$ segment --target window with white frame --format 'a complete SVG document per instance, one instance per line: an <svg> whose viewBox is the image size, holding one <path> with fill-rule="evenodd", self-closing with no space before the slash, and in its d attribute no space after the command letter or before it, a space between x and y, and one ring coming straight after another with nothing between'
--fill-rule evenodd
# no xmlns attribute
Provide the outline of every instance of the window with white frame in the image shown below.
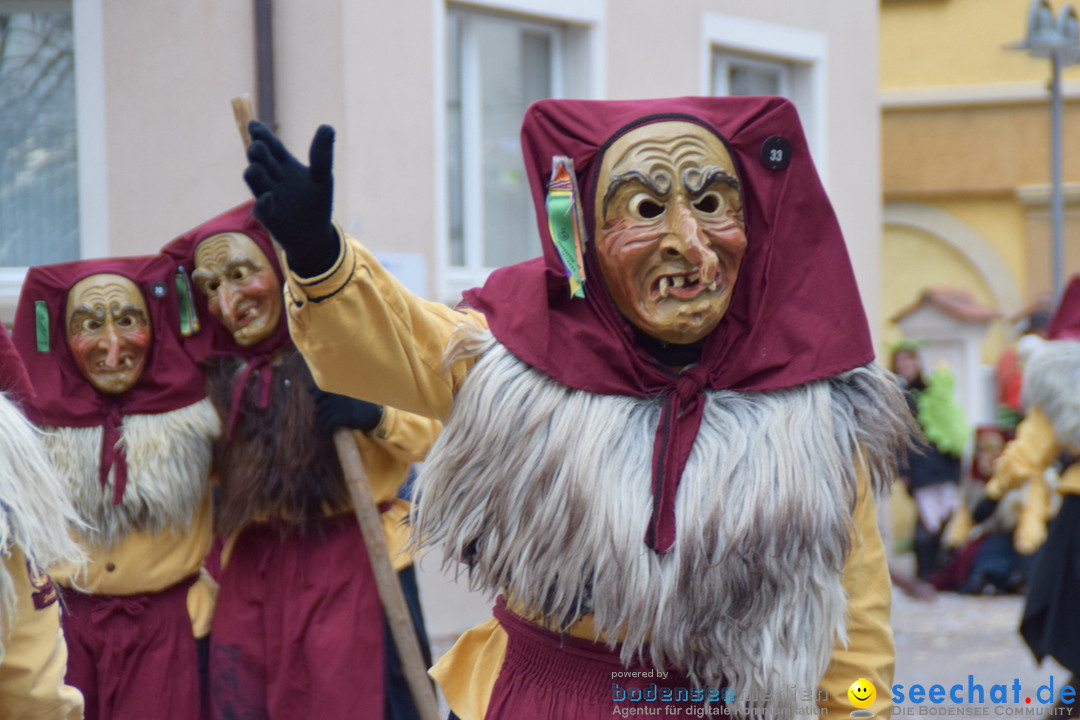
<svg viewBox="0 0 1080 720"><path fill-rule="evenodd" d="M79 210L74 37L71 2L0 1L0 266L25 266L73 260L79 256Z"/></svg>
<svg viewBox="0 0 1080 720"><path fill-rule="evenodd" d="M827 183L825 85L827 53L827 43L824 33L720 13L705 13L703 20L703 36L705 51L705 92L714 95L778 95L790 99L796 106L820 174Z"/></svg>
<svg viewBox="0 0 1080 720"><path fill-rule="evenodd" d="M712 60L712 83L711 94L721 96L775 95L791 98L792 73L792 63L770 58L756 57L714 49Z"/></svg>
<svg viewBox="0 0 1080 720"><path fill-rule="evenodd" d="M445 109L448 222L446 288L449 295L482 283L492 269L541 255L533 207L519 140L522 119L529 104L541 98L582 95L582 88L570 87L564 79L564 66L581 48L581 29L563 23L543 21L530 17L449 6L446 19L446 48ZM580 66L577 83L588 73Z"/></svg>

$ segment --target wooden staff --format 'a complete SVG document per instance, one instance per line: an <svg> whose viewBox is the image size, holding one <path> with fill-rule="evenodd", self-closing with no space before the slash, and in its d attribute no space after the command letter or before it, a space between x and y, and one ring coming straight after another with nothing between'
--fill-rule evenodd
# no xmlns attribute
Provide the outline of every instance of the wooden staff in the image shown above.
<svg viewBox="0 0 1080 720"><path fill-rule="evenodd" d="M231 99L231 103L235 119L242 139L245 152L250 145L252 141L249 130L249 123L255 119L252 103L250 95L246 94Z"/></svg>
<svg viewBox="0 0 1080 720"><path fill-rule="evenodd" d="M428 678L416 632L406 608L404 597L397 574L392 565L375 500L352 432L347 429L339 429L334 432L335 445L375 576L379 595L412 697L422 720L439 720L438 709L432 684Z"/></svg>
<svg viewBox="0 0 1080 720"><path fill-rule="evenodd" d="M415 706L422 720L440 720L433 686L427 676L426 669L416 632L407 609L399 579L391 560L382 527L382 523L364 465L351 430L340 427L333 435L336 451L350 495L376 582L378 594L390 629ZM244 95L232 99L233 112L246 147L251 143L248 125L254 117L250 95Z"/></svg>

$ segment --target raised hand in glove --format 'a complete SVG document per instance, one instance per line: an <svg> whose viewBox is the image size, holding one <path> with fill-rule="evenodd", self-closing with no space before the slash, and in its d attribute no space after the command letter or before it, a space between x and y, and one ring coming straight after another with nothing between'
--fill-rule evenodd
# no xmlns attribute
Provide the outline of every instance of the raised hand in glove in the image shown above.
<svg viewBox="0 0 1080 720"><path fill-rule="evenodd" d="M310 167L302 165L284 146L269 128L256 120L248 124L252 141L247 153L249 164L243 177L255 196L254 215L283 247L291 270L303 277L312 277L330 269L340 250L338 235L331 221L333 189L332 165L334 129L324 124L316 130L309 152Z"/></svg>
<svg viewBox="0 0 1080 720"><path fill-rule="evenodd" d="M340 428L348 428L369 432L379 425L383 414L383 407L377 404L343 395L327 392L313 386L310 391L315 402L317 420L321 428L329 434Z"/></svg>

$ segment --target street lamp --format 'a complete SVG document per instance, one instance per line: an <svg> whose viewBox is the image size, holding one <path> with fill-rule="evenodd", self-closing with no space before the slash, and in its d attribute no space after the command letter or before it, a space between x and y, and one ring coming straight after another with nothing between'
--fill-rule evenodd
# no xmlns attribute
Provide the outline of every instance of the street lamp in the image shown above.
<svg viewBox="0 0 1080 720"><path fill-rule="evenodd" d="M1051 204L1053 267L1053 291L1055 302L1060 299L1064 286L1064 261L1063 238L1064 213L1062 147L1063 106L1060 74L1062 68L1080 62L1080 24L1075 10L1070 3L1062 7L1056 19L1047 0L1032 0L1029 10L1027 36L1020 42L1008 47L1027 51L1033 58L1051 58L1051 163L1052 167Z"/></svg>

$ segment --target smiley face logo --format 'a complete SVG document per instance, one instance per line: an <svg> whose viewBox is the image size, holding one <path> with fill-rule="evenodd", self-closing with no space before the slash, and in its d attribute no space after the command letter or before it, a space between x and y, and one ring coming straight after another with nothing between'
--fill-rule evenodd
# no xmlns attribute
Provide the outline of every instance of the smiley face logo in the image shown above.
<svg viewBox="0 0 1080 720"><path fill-rule="evenodd" d="M853 706L857 708L867 708L873 703L876 698L876 688L872 683L864 678L860 678L848 688L848 697Z"/></svg>

